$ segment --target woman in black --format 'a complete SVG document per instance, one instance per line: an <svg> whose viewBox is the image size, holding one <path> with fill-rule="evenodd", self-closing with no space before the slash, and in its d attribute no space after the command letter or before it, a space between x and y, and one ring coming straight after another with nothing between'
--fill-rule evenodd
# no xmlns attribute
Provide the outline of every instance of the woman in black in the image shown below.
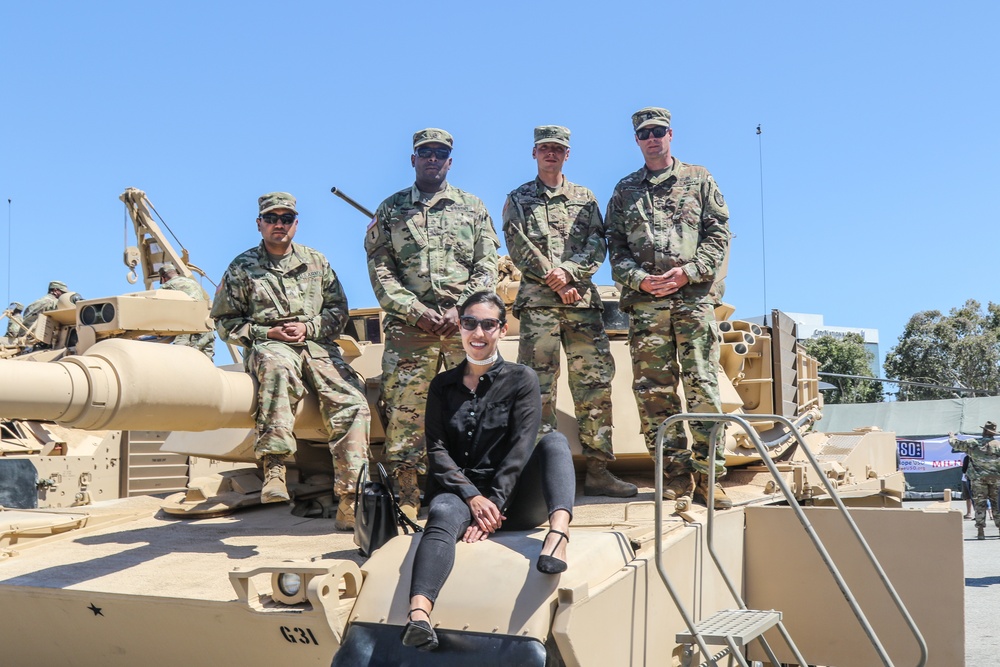
<svg viewBox="0 0 1000 667"><path fill-rule="evenodd" d="M507 332L505 305L493 291L473 293L460 308L460 328L467 361L436 376L431 383L425 419L429 473L425 497L429 505L428 519L414 558L410 592L410 610L402 638L404 644L431 651L439 645L430 620L430 611L452 568L457 540L474 543L485 539L498 530L527 530L548 520L550 527L535 567L543 573L558 574L566 569L566 548L575 492L575 475L567 438L558 432L548 433L535 445L541 420L541 401L537 376L531 368L502 360L497 351L498 342Z"/></svg>

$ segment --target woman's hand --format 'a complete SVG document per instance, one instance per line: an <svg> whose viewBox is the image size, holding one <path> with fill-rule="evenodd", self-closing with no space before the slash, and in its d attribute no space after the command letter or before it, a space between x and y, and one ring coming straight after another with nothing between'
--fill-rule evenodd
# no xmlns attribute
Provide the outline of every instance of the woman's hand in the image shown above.
<svg viewBox="0 0 1000 667"><path fill-rule="evenodd" d="M476 524L472 524L467 529L461 540L467 543L472 543L485 540L489 537L489 533L485 532L479 528Z"/></svg>
<svg viewBox="0 0 1000 667"><path fill-rule="evenodd" d="M482 495L478 495L470 498L466 501L471 513L473 521L473 525L486 534L492 533L500 528L502 521L506 519L500 512L499 508L489 499ZM467 539L464 541L471 541Z"/></svg>

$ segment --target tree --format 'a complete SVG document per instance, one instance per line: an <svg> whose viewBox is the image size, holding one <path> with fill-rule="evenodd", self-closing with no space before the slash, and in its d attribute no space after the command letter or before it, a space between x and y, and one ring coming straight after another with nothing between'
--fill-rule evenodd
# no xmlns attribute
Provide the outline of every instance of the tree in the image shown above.
<svg viewBox="0 0 1000 667"><path fill-rule="evenodd" d="M842 339L827 335L805 341L804 345L808 353L818 360L820 373L834 373L846 375L870 376L874 354L865 347L863 337L856 333L846 333ZM837 390L827 390L824 394L824 401L829 404L842 403L866 403L881 402L883 398L882 386L878 381L821 376L822 381L836 385Z"/></svg>
<svg viewBox="0 0 1000 667"><path fill-rule="evenodd" d="M887 353L884 369L888 377L901 380L982 390L975 395L1000 395L1000 305L990 302L984 314L978 301L969 300L959 308L953 308L947 316L936 310L918 312L910 318L896 346ZM901 385L899 400L925 400L974 395L971 391L966 393L942 389L906 386Z"/></svg>

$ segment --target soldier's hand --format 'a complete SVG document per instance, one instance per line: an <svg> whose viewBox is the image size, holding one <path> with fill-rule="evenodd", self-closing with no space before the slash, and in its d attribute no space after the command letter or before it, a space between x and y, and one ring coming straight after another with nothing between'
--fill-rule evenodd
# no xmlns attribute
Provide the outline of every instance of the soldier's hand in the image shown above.
<svg viewBox="0 0 1000 667"><path fill-rule="evenodd" d="M294 321L296 322L288 322L283 324L282 327L288 337L295 342L304 342L306 335L306 325L302 322Z"/></svg>
<svg viewBox="0 0 1000 667"><path fill-rule="evenodd" d="M674 267L661 276L664 280L664 286L670 290L667 294L672 294L688 284L689 280L687 275L681 267Z"/></svg>
<svg viewBox="0 0 1000 667"><path fill-rule="evenodd" d="M572 278L567 271L561 268L553 268L546 273L544 277L547 286L557 292L568 285L572 280Z"/></svg>
<svg viewBox="0 0 1000 667"><path fill-rule="evenodd" d="M305 327L304 323L283 323L269 328L267 335L269 339L292 343L299 343L304 341ZM289 329L285 328L290 324L298 324L302 327L301 335L296 334L296 329Z"/></svg>
<svg viewBox="0 0 1000 667"><path fill-rule="evenodd" d="M439 313L432 309L426 309L417 322L415 326L428 333L436 333L436 329L441 324L442 319Z"/></svg>
<svg viewBox="0 0 1000 667"><path fill-rule="evenodd" d="M557 291L563 304L568 304L566 305L574 304L582 298L575 287L567 285L567 286Z"/></svg>
<svg viewBox="0 0 1000 667"><path fill-rule="evenodd" d="M655 296L660 297L668 295L670 292L663 279L663 276L659 276L649 275L640 284L640 289Z"/></svg>
<svg viewBox="0 0 1000 667"><path fill-rule="evenodd" d="M446 311L441 318L441 322L434 331L436 334L447 337L453 336L459 330L459 317L457 307L452 307Z"/></svg>

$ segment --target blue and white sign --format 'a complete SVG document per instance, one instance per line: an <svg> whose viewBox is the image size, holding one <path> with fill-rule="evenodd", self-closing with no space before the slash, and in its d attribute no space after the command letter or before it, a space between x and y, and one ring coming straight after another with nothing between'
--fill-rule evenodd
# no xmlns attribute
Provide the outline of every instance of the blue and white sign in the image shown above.
<svg viewBox="0 0 1000 667"><path fill-rule="evenodd" d="M899 457L899 469L906 474L913 473L933 472L949 468L960 467L965 454L953 452L946 436L936 438L920 439L896 438ZM959 435L959 439L967 439L972 436Z"/></svg>

